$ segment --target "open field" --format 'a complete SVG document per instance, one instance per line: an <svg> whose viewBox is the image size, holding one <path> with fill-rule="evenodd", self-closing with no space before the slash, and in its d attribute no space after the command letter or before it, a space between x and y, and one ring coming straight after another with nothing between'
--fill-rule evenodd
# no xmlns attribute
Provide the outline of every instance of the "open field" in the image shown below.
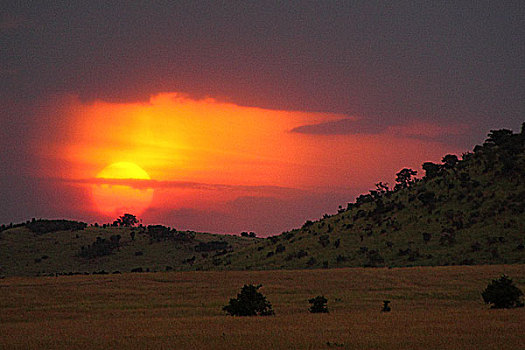
<svg viewBox="0 0 525 350"><path fill-rule="evenodd" d="M491 310L481 300L480 293L490 280L504 273L508 274L521 289L525 289L525 265L492 265L486 266L423 267L391 269L356 268L313 270L174 272L142 274L26 278L14 277L0 280L0 349L55 348L62 349L83 348L96 349L123 348L224 349L327 349L331 348L368 349L515 349L525 348L525 309ZM227 316L220 310L230 297L234 297L244 283L264 284L261 291L273 305L276 315L272 317L241 318ZM311 314L307 311L309 298L321 294L328 298L329 314ZM391 300L392 313L379 313L383 299Z"/></svg>

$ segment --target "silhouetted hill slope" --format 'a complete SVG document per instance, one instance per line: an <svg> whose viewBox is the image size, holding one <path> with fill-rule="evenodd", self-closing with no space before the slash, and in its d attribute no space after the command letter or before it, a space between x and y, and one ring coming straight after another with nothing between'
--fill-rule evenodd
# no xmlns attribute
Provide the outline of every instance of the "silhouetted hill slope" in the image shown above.
<svg viewBox="0 0 525 350"><path fill-rule="evenodd" d="M410 169L404 169L397 174L396 185L392 190L380 182L369 194L360 196L337 214L315 222L306 222L303 227L267 239L247 248L202 262L202 268L243 269L307 268L355 266L393 266L524 263L525 259L525 137L523 127L520 134L514 134L509 130L492 131L484 144L476 147L472 153L465 153L460 161L453 155L444 156L442 164L425 163L423 167L426 173L422 179L414 179Z"/></svg>
<svg viewBox="0 0 525 350"><path fill-rule="evenodd" d="M129 272L179 270L191 270L195 264L205 259L222 255L253 243L259 239L226 235L218 235L188 231L179 231L159 225L151 225L147 227L113 227L109 225L102 227L89 226L84 223L62 220L34 220L29 222L0 228L0 276L30 276L64 274Z"/></svg>

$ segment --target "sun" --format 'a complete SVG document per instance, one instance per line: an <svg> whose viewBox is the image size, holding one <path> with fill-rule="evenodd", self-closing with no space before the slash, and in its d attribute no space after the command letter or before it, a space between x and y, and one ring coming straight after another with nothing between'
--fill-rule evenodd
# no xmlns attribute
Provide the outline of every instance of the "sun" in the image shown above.
<svg viewBox="0 0 525 350"><path fill-rule="evenodd" d="M109 165L99 172L95 178L102 180L93 185L92 192L95 205L98 211L106 215L116 217L125 213L130 213L134 215L140 215L150 206L153 196L153 189L135 185L141 182L135 180L152 180L147 172L135 163L127 162L117 162ZM109 180L104 184L104 179ZM131 180L127 183L126 184L126 180Z"/></svg>

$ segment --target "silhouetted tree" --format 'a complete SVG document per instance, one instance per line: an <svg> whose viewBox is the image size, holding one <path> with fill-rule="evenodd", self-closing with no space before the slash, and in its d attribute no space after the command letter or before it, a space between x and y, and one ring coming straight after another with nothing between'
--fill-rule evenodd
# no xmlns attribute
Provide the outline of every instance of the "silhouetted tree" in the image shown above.
<svg viewBox="0 0 525 350"><path fill-rule="evenodd" d="M405 168L396 174L396 183L397 183L395 187L396 189L403 188L407 188L411 184L414 182L414 176L417 175L417 171L415 171L409 168Z"/></svg>
<svg viewBox="0 0 525 350"><path fill-rule="evenodd" d="M519 288L515 286L512 280L507 275L503 275L498 279L493 280L482 293L482 297L485 303L489 304L489 303L493 304L492 308L510 308L523 307L524 305L520 298L523 296L523 292Z"/></svg>
<svg viewBox="0 0 525 350"><path fill-rule="evenodd" d="M371 190L369 191L371 196L375 199L377 199L383 196L389 192L389 190L388 183L379 182L375 184L376 188L375 190Z"/></svg>
<svg viewBox="0 0 525 350"><path fill-rule="evenodd" d="M309 311L312 313L328 313L327 301L329 300L323 296L317 296L314 298L309 299L309 303L311 304Z"/></svg>
<svg viewBox="0 0 525 350"><path fill-rule="evenodd" d="M453 169L457 163L458 162L458 158L456 155L448 154L442 158L443 168L448 169Z"/></svg>
<svg viewBox="0 0 525 350"><path fill-rule="evenodd" d="M511 138L513 134L514 133L510 130L506 129L502 129L498 130L491 130L489 134L488 133L488 138L485 142L485 144L490 145L494 145L501 146L508 142Z"/></svg>
<svg viewBox="0 0 525 350"><path fill-rule="evenodd" d="M126 213L118 218L115 222L118 226L130 227L134 226L139 222L135 215L130 214Z"/></svg>
<svg viewBox="0 0 525 350"><path fill-rule="evenodd" d="M222 308L230 315L235 316L254 316L258 315L263 316L273 315L274 313L270 302L268 302L265 296L257 290L263 286L261 285L255 286L250 284L242 286L241 292L237 294L237 298L231 298L228 304Z"/></svg>
<svg viewBox="0 0 525 350"><path fill-rule="evenodd" d="M439 173L441 169L440 165L430 162L426 162L424 163L423 163L422 167L425 172L425 176L427 179L431 179L434 178L439 175Z"/></svg>

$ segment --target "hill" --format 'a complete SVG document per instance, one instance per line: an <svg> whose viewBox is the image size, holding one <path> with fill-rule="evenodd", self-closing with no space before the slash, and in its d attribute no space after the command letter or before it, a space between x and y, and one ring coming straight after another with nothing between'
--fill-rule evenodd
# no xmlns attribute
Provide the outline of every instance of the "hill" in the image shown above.
<svg viewBox="0 0 525 350"><path fill-rule="evenodd" d="M253 269L288 269L350 267L382 267L525 263L525 135L523 127L521 133L515 134L508 130L491 131L485 143L462 155L461 161L454 155L445 155L441 164L423 163L424 177L416 178L412 168L399 171L394 188L380 182L368 194L364 194L334 215L326 215L316 222L308 221L301 227L266 239L181 231L159 225L132 227L134 222L116 221L111 225L96 226L67 220L33 220L25 223L0 227L0 276L22 276L176 270Z"/></svg>
<svg viewBox="0 0 525 350"><path fill-rule="evenodd" d="M378 183L370 193L360 196L345 209L340 208L339 213L314 222L308 221L300 228L274 236L238 251L203 261L199 268L246 269L280 269L311 268L437 265L508 264L525 262L525 136L523 126L520 135L508 130L491 131L485 143L462 155L461 161L454 155L443 156L442 164L423 163L425 174L421 179L414 178L415 172L410 169L403 169L397 174L396 185L391 189L383 183Z"/></svg>
<svg viewBox="0 0 525 350"><path fill-rule="evenodd" d="M25 223L4 227L0 232L0 276L33 276L71 274L104 274L108 273L177 270L191 270L195 264L202 260L219 256L254 243L258 239L254 238L225 235L219 235L189 231L180 231L160 225L152 225L145 227L133 227L105 225L101 227L88 225L80 222L61 220L34 220Z"/></svg>

